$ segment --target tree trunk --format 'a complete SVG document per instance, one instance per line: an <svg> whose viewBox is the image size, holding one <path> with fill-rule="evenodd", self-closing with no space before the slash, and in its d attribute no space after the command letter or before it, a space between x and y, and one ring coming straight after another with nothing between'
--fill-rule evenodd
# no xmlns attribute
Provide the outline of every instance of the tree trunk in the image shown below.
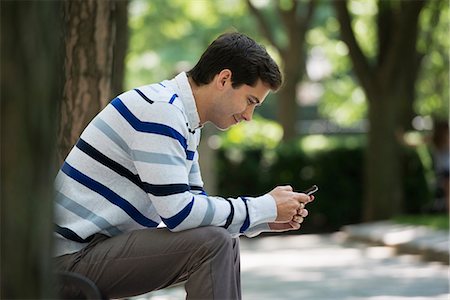
<svg viewBox="0 0 450 300"><path fill-rule="evenodd" d="M62 25L60 1L6 1L1 3L1 137L1 200L1 299L55 299L52 289L51 253L53 201L53 193L52 184L56 169L54 163L56 135L56 106L62 95Z"/></svg>
<svg viewBox="0 0 450 300"><path fill-rule="evenodd" d="M102 1L90 0L83 1L65 1L64 6L65 30L66 28L65 44L66 55L65 60L65 75L66 79L61 107L61 117L58 138L59 158L61 162L75 143L82 131L90 121L108 102L112 96L112 81L113 49L116 31L115 14L116 2L111 0Z"/></svg>
<svg viewBox="0 0 450 300"><path fill-rule="evenodd" d="M368 134L368 148L366 154L364 220L368 221L388 218L401 212L403 207L402 162L403 157L400 147L406 125L414 98L414 89L419 67L418 53L416 46L418 29L417 24L419 15L426 1L378 1L378 44L377 62L374 66L369 62L369 58L365 56L357 41L351 25L351 18L347 8L347 1L335 1L334 4L339 22L342 40L347 44L355 73L369 101L369 112L368 119L370 128Z"/></svg>
<svg viewBox="0 0 450 300"><path fill-rule="evenodd" d="M283 129L283 140L287 141L291 140L297 136L296 123L297 119L298 105L296 101L297 94L296 90L298 79L290 76L289 72L285 72L285 77L284 84L282 88L278 93L278 121Z"/></svg>
<svg viewBox="0 0 450 300"><path fill-rule="evenodd" d="M112 98L124 91L125 60L128 47L129 32L128 21L128 8L129 0L122 0L120 1L116 1L115 19L116 21L116 34L113 51L113 59L112 82Z"/></svg>
<svg viewBox="0 0 450 300"><path fill-rule="evenodd" d="M379 93L371 103L369 110L368 120L370 125L370 131L368 135L368 142L366 152L366 158L365 199L363 217L365 221L374 220L385 219L400 212L403 197L402 190L401 165L398 140L396 133L396 111L392 109L392 103L395 103L396 99L390 95Z"/></svg>

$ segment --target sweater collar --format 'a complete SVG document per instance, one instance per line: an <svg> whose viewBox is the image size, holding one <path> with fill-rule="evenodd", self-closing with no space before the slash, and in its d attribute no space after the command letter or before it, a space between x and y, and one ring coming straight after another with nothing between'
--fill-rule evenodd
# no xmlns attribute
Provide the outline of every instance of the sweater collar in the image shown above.
<svg viewBox="0 0 450 300"><path fill-rule="evenodd" d="M188 117L189 127L194 130L203 126L200 123L200 119L196 105L195 99L193 95L191 87L188 80L187 75L184 71L180 73L174 79L178 86L180 92L179 96L185 108L187 117Z"/></svg>

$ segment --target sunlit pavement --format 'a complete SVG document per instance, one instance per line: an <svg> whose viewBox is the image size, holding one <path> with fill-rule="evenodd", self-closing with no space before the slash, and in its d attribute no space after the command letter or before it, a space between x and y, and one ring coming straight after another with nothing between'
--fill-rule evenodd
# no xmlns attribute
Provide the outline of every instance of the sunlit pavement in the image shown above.
<svg viewBox="0 0 450 300"><path fill-rule="evenodd" d="M343 229L346 234L353 239L356 239L394 247L400 252L416 254L420 254L428 260L441 261L449 265L450 247L449 231L436 230L423 226L418 226L407 224L400 224L390 221L379 221L377 222L365 223L346 226Z"/></svg>
<svg viewBox="0 0 450 300"><path fill-rule="evenodd" d="M406 299L411 300L434 299L450 299L449 288L449 266L438 262L422 262L419 256L407 255L396 255L394 248L382 246L370 246L364 243L348 241L342 233L322 235L294 235L259 237L251 239L241 238L241 260L243 300L262 299L345 299L356 300L362 299L377 300ZM185 293L182 286L176 287L133 298L157 300L185 299Z"/></svg>

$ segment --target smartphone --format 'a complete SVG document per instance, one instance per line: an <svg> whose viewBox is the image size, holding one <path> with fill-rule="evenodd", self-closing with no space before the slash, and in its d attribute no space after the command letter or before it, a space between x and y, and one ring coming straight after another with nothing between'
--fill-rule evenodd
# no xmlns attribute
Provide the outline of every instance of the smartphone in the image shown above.
<svg viewBox="0 0 450 300"><path fill-rule="evenodd" d="M302 192L308 195L309 196L316 192L317 190L318 192L318 186L316 185L314 185L308 189Z"/></svg>

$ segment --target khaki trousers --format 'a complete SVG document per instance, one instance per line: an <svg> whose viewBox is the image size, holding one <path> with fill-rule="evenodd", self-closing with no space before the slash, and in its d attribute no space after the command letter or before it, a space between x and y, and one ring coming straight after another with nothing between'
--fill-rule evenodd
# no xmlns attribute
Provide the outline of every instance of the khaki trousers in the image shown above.
<svg viewBox="0 0 450 300"><path fill-rule="evenodd" d="M67 271L79 273L92 280L104 295L110 298L123 298L142 294L167 287L184 281L188 299L241 299L239 238L232 238L224 228L210 226L197 228L179 232L171 232L165 228L137 230L110 238L104 235L97 234L87 246L78 252L60 256L55 258L56 267L58 271Z"/></svg>

